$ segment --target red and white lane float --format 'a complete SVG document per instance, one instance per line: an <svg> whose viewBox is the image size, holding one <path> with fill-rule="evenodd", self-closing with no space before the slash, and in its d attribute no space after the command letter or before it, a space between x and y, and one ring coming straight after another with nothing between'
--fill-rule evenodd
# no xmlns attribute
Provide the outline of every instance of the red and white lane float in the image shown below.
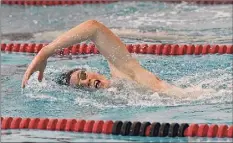
<svg viewBox="0 0 233 143"><path fill-rule="evenodd" d="M140 0L1 0L1 4L14 5L31 5L40 6L44 5L48 6L61 5L67 5L84 4L104 4L116 2L121 2L138 1L142 1ZM201 4L233 4L233 0L143 0L144 2L147 1L159 2L174 3L179 3L183 2Z"/></svg>
<svg viewBox="0 0 233 143"><path fill-rule="evenodd" d="M127 44L126 47L130 53L145 54L166 55L171 55L175 56L180 55L196 55L215 54L233 54L233 45L211 45L207 44L203 45L199 45L173 44ZM13 52L34 53L38 53L43 47L47 45L48 44L28 43L2 43L1 46L1 51L10 53ZM96 47L93 43L88 43L90 44L83 43L85 44L77 44L57 51L56 53L60 55L68 55L87 54L99 54L99 52Z"/></svg>
<svg viewBox="0 0 233 143"><path fill-rule="evenodd" d="M33 129L42 130L59 131L76 132L80 132L100 134L107 134L127 136L137 136L160 137L207 137L212 138L216 137L221 138L233 138L233 125L227 125L223 124L219 125L215 124L207 124L171 123L148 122L144 122L134 121L135 122L127 121L115 121L109 120L105 121L101 120L86 120L80 119L46 118L32 118L10 117L1 117L1 130L14 129Z"/></svg>
<svg viewBox="0 0 233 143"><path fill-rule="evenodd" d="M117 0L1 0L1 4L14 5L28 5L41 6L46 5L46 6L63 5L68 5L85 4L103 4L117 2Z"/></svg>

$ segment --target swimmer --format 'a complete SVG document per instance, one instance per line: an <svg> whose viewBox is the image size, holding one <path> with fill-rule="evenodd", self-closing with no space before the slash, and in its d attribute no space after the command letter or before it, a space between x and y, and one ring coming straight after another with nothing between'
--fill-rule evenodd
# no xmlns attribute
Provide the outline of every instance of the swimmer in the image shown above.
<svg viewBox="0 0 233 143"><path fill-rule="evenodd" d="M93 20L89 20L82 23L71 29L60 36L43 48L39 52L32 61L28 67L24 75L22 82L22 88L24 88L28 81L30 77L34 72L39 71L38 78L39 81L42 81L48 58L56 52L56 50L65 48L81 42L87 40L93 41L100 52L107 60L111 72L111 76L117 78L125 79L134 81L139 84L156 92L161 93L165 93L169 95L176 95L180 96L183 90L174 86L162 80L158 77L141 66L137 60L133 58L126 48L125 44L110 30L104 25L97 21ZM81 69L75 69L70 71L62 76L64 84L75 87L79 87L98 88L107 88L111 86L110 81L103 75L94 72L88 71Z"/></svg>

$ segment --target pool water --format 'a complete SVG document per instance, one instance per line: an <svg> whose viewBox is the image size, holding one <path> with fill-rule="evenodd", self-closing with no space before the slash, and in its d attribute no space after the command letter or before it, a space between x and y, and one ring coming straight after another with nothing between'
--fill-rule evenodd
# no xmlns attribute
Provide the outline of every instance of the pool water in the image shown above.
<svg viewBox="0 0 233 143"><path fill-rule="evenodd" d="M22 77L28 65L34 57L34 54L20 54L12 53L10 54L1 52L1 116L28 117L69 118L77 118L99 120L119 120L160 122L195 123L211 123L232 125L232 55L199 55L177 56L139 55L132 55L138 59L141 65L167 82L183 88L187 95L184 99L178 99L173 97L163 96L141 88L133 83L115 79L112 79L113 86L108 89L95 91L80 89L75 89L70 87L58 85L55 80L61 73L70 69L78 67L83 67L89 70L96 71L110 78L110 74L107 62L101 55L83 55L64 57L60 57L56 56L49 58L44 79L40 84L37 80L37 72L32 76L27 87L24 90L20 89ZM118 32L122 36L122 40L127 43L139 43L143 42L150 43L167 43L171 42L176 43L217 43L230 44L232 32L231 27L232 23L231 18L231 6L227 5L213 6L206 6L190 5L185 3L179 4L147 3L138 2L140 3L128 2L130 3L119 3L103 5L89 5L65 7L38 7L2 6L3 13L2 30L5 35L3 42L49 42L63 31L85 20L94 18L102 22ZM1 138L5 142L24 141L36 142L91 142L95 141L102 142L177 142L196 142L200 141L217 142L232 142L232 139L222 138L172 138L130 137L77 133L43 131L33 130L3 130ZM166 35L181 35L194 37L195 41L185 40L157 40L150 37L146 40L136 36L155 31L156 32L161 32ZM9 39L9 33L31 33L33 36L29 38L25 38L15 40ZM123 32L122 27L131 31L130 36ZM57 13L52 12L56 10ZM46 31L53 31L49 33Z"/></svg>
<svg viewBox="0 0 233 143"><path fill-rule="evenodd" d="M57 85L54 79L63 71L77 67L84 67L89 70L93 70L109 76L109 71L106 60L100 55L78 56L74 57L74 59L53 57L49 59L45 75L44 81L40 83L37 80L37 72L32 76L26 89L22 90L20 87L22 77L27 65L33 57L32 55L18 54L7 54L3 53L2 56L2 86L2 103L1 101L2 116L39 117L64 118L76 118L100 120L119 120L142 121L176 122L201 123L232 124L232 90L231 67L232 55L226 55L185 56L173 57L165 56L143 55L133 55L140 61L141 65L159 76L170 83L183 88L187 91L187 95L191 93L198 96L179 99L171 97L160 97L157 93L153 93L149 91L142 90L132 83L128 83L124 84L120 81L114 81L118 84L107 90L89 91L81 89L74 89L69 87ZM21 136L22 141L37 139L45 140L43 136L50 140L56 141L60 138L54 138L53 133L34 131L12 131L9 138L3 134L2 139L5 140L15 141L16 136ZM92 135L72 133L68 138L74 141L91 141L93 137L101 140L103 135ZM125 138L119 137L120 140L144 140L141 138ZM116 137L104 137L109 141L119 139ZM65 138L68 133L56 133L61 135ZM83 140L78 140L79 136L82 136ZM154 141L164 140L155 138Z"/></svg>
<svg viewBox="0 0 233 143"><path fill-rule="evenodd" d="M119 2L105 5L100 4L94 5L85 4L87 5L61 6L48 7L28 6L11 6L3 5L1 8L2 12L1 15L2 19L1 23L2 31L2 37L3 41L10 41L45 42L50 42L60 34L82 22L91 19L95 19L103 23L121 37L124 42L131 43L140 43L144 42L153 43L157 42L170 43L185 43L232 44L232 5L196 5L184 3L178 4L171 4L151 2ZM13 36L10 34L22 34L24 36Z"/></svg>

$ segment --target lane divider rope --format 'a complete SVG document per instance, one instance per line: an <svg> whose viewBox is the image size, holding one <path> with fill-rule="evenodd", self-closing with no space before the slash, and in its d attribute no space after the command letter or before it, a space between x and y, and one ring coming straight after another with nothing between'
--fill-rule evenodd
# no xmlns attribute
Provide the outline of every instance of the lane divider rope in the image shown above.
<svg viewBox="0 0 233 143"><path fill-rule="evenodd" d="M68 5L85 4L101 4L117 2L117 0L1 0L2 5L3 4L12 5L33 5L40 6L44 5L48 6L59 5Z"/></svg>
<svg viewBox="0 0 233 143"><path fill-rule="evenodd" d="M107 134L127 136L137 136L160 137L207 137L212 138L216 137L221 138L233 138L233 125L227 125L223 124L219 125L215 124L199 124L177 123L141 122L137 121L134 122L128 121L115 121L109 120L105 121L101 120L96 120L70 119L43 118L32 118L10 117L1 117L1 130L14 129L34 129L56 131L61 131L80 132L102 134Z"/></svg>
<svg viewBox="0 0 233 143"><path fill-rule="evenodd" d="M1 4L14 5L34 5L38 6L43 5L51 6L56 5L67 5L84 4L101 4L117 2L124 2L127 0L1 0ZM145 0L148 1L160 2L173 3L179 3L184 2L200 4L233 4L233 0ZM139 0L130 0L133 1L141 1Z"/></svg>
<svg viewBox="0 0 233 143"><path fill-rule="evenodd" d="M205 45L190 45L182 44L184 45L172 44L127 44L126 47L130 53L145 54L166 55L195 55L216 54L233 54L233 45L211 45L207 44ZM38 53L43 47L47 45L47 44L25 43L2 43L1 46L1 51L10 53L11 52L35 53ZM93 43L88 43L90 44L83 43L85 44L78 44L59 50L56 51L56 54L61 55L68 55L87 54L99 54L98 50Z"/></svg>

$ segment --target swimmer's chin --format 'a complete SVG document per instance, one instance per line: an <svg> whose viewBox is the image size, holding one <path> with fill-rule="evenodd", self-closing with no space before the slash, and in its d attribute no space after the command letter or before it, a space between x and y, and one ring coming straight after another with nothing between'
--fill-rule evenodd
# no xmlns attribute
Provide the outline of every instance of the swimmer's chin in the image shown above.
<svg viewBox="0 0 233 143"><path fill-rule="evenodd" d="M105 81L100 83L100 88L102 89L106 89L111 87L111 82L108 80Z"/></svg>

